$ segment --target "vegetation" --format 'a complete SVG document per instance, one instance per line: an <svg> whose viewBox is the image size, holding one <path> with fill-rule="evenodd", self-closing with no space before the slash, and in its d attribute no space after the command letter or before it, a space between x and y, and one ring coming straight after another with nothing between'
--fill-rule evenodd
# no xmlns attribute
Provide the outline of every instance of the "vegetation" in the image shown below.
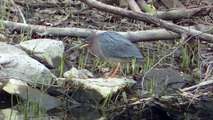
<svg viewBox="0 0 213 120"><path fill-rule="evenodd" d="M124 115L131 114L131 118L135 115L139 117L138 119L144 118L150 115L154 119L158 117L149 112L159 109L168 113L167 117L171 117L177 116L168 107L174 107L174 111L178 111L179 107L179 102L184 98L188 98L188 102L183 105L190 106L192 102L191 99L195 100L206 93L212 98L212 95L205 91L199 91L201 87L196 87L196 91L192 90L191 96L186 96L185 93L189 95L188 90L184 91L184 87L188 87L194 83L199 84L200 81L212 80L212 64L213 38L211 30L207 25L213 22L210 15L212 7L208 7L200 3L207 2L204 4L211 4L206 1L194 2L194 0L190 0L189 5L185 2L181 2L178 0L167 0L170 1L175 1L178 3L175 7L169 4L165 5L164 0L161 0L161 4L153 2L149 3L145 0L140 0L146 3L144 7L139 4L138 0L134 0L121 5L126 0L117 0L117 2L110 0L99 0L108 4L103 4L101 9L95 1L82 0L78 1L74 0L69 1L63 0L42 1L8 0L0 0L0 42L7 43L13 45L32 39L43 38L59 39L63 42L66 48L75 46L81 44L83 39L87 36L94 33L99 33L105 31L116 31L128 38L139 48L144 57L143 62L139 63L134 59L122 66L119 72L118 76L122 76L133 79L138 83L130 89L123 89L115 94L111 94L101 102L91 106L99 110L103 110L104 117L117 118L129 118ZM80 69L86 69L93 73L96 77L103 77L113 66L106 61L99 60L86 49L82 49L74 49L70 52L66 52L57 69L58 77L63 77L64 72L72 67ZM42 116L46 111L41 109L38 103L31 104L27 101L23 102L17 96L18 105L18 109L24 113L25 120L29 118L31 113L36 116ZM63 101L66 101L65 96L69 99L75 91L72 90L73 88L65 83L63 87L53 88L61 94L56 95L48 91L50 89L36 86L45 92L57 97L62 97ZM189 81L185 84L184 78L180 81L172 81L177 78L170 78L168 74L159 72L153 72L152 70L176 71L181 76L185 74L189 75L193 80ZM15 104L13 100L15 96L11 95L10 102L12 108ZM14 27L4 21L9 21L16 22ZM184 112L177 113L183 118L187 119ZM23 25L35 25L28 29L24 29ZM201 11L199 15L190 13L190 11ZM161 95L170 95L173 97L164 98L160 98ZM70 28L71 33L59 28ZM196 24L203 25L201 29L196 28ZM148 115L137 115L146 111ZM167 88L171 85L172 94ZM148 97L143 94L144 90L148 93ZM154 108L149 108L151 104L156 105ZM108 8L107 5L112 5L117 8L112 7ZM174 98L176 94L181 100ZM162 107L166 103L168 109ZM210 32L204 34L202 30ZM69 60L71 55L74 61ZM188 12L187 16L181 15ZM193 119L193 114L188 117ZM164 13L156 13L161 10ZM177 84L178 88L172 88ZM64 109L68 111L70 106ZM192 6L196 6L196 8L191 9ZM187 9L182 11L182 7ZM175 12L175 17L171 12ZM25 24L19 26L18 23ZM192 104L196 106L196 101ZM201 22L205 19L205 23ZM71 65L67 63L71 61ZM162 102L164 100L169 103ZM199 114L193 111L192 113ZM128 9L121 9L127 7ZM155 100L159 103L154 102Z"/></svg>

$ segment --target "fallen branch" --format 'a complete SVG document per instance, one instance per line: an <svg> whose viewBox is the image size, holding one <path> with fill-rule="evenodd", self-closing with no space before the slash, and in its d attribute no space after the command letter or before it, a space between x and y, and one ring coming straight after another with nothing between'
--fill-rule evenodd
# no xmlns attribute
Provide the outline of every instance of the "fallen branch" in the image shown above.
<svg viewBox="0 0 213 120"><path fill-rule="evenodd" d="M208 6L204 7L200 7L187 9L178 9L167 11L158 11L155 13L146 13L152 16L158 17L158 18L166 20L174 20L186 18L189 18L193 16L204 16L208 14L209 14L209 13L213 8L213 6Z"/></svg>
<svg viewBox="0 0 213 120"><path fill-rule="evenodd" d="M68 1L55 3L51 2L46 2L32 1L28 1L14 0L15 3L20 5L23 6L33 8L41 8L39 9L48 8L56 8L61 7L59 8L64 7L68 7L72 6L73 7L82 5L81 4L81 3L80 1L76 2L74 2Z"/></svg>
<svg viewBox="0 0 213 120"><path fill-rule="evenodd" d="M11 30L16 30L26 32L32 31L30 32L35 33L41 36L62 36L79 37L84 38L94 33L99 34L107 31L102 30L95 30L83 28L74 28L76 27L68 28L50 27L45 26L37 25L26 24L8 21L2 21L4 26L7 28L9 28ZM126 37L132 41L133 42L149 41L162 40L166 40L179 39L180 37L180 35L173 32L168 31L164 29L158 29L154 30L136 31L135 32L131 31L127 32L116 32ZM193 26L185 28L189 30L197 28L198 30L203 29L201 30L211 29L210 26L206 26L200 25L195 27ZM213 31L209 31L212 33L213 33Z"/></svg>
<svg viewBox="0 0 213 120"><path fill-rule="evenodd" d="M176 8L185 8L185 6L178 0L160 0L160 2L164 4L167 8L171 9Z"/></svg>
<svg viewBox="0 0 213 120"><path fill-rule="evenodd" d="M100 30L96 30L80 28L76 28L74 27L70 28L66 28L50 27L38 25L33 25L20 23L8 21L2 21L4 26L7 28L9 28L11 30L16 30L26 32L32 31L30 32L35 33L41 36L62 36L79 37L84 38L94 33L99 34L107 31ZM148 30L144 31L128 32L117 32L120 34L128 38L133 42L147 41L162 40L170 40L176 38L180 38L180 35L176 34L177 33L167 31L163 29L160 29L156 30Z"/></svg>
<svg viewBox="0 0 213 120"><path fill-rule="evenodd" d="M137 12L142 12L140 8L136 2L135 0L127 0L129 8L134 11Z"/></svg>
<svg viewBox="0 0 213 120"><path fill-rule="evenodd" d="M161 19L159 19L153 16L151 16L147 14L140 12L135 12L124 9L109 5L99 2L95 0L80 0L89 6L97 9L103 11L111 13L118 15L124 16L133 19L143 21L147 23L151 23L164 28L168 30L172 31L181 35L184 34L184 35L195 36L201 39L209 42L213 42L213 35L201 32L202 31L199 31L191 29L189 30L185 28L182 26L177 25Z"/></svg>
<svg viewBox="0 0 213 120"><path fill-rule="evenodd" d="M198 88L202 89L205 88L205 89L208 88L212 88L213 86L213 80L206 80L208 81L204 81L196 85L185 88L181 90L183 92L192 91Z"/></svg>

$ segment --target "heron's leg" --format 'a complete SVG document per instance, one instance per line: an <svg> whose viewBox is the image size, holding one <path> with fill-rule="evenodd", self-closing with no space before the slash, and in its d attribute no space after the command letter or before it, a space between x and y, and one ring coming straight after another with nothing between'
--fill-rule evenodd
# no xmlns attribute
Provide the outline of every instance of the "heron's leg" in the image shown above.
<svg viewBox="0 0 213 120"><path fill-rule="evenodd" d="M113 66L109 73L108 77L110 77L115 69L116 67L117 66Z"/></svg>
<svg viewBox="0 0 213 120"><path fill-rule="evenodd" d="M114 78L121 65L121 63L119 61L116 65L116 66L113 71L111 75L109 76L113 78Z"/></svg>

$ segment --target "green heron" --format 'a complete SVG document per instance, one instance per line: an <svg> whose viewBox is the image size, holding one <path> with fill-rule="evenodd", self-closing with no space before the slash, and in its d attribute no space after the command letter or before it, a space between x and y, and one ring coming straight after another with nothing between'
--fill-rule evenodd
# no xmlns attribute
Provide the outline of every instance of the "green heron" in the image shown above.
<svg viewBox="0 0 213 120"><path fill-rule="evenodd" d="M121 65L123 63L131 61L132 59L136 59L136 61L141 61L143 57L140 52L139 50L130 40L123 36L115 32L104 32L104 33L97 35L92 35L88 37L83 41L84 45L81 47L87 47L93 55L97 57L99 59L105 60L110 63L117 66L114 66L110 72L110 77L115 77L115 76Z"/></svg>

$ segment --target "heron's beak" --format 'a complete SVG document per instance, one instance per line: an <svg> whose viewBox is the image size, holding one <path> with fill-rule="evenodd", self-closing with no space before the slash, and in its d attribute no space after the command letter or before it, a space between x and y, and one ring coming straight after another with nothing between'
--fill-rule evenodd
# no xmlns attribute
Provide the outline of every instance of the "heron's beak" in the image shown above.
<svg viewBox="0 0 213 120"><path fill-rule="evenodd" d="M80 48L81 49L86 47L90 45L88 44L82 43L77 45L73 47L72 47L67 50L66 49L66 53L68 53L72 50L79 49Z"/></svg>
<svg viewBox="0 0 213 120"><path fill-rule="evenodd" d="M80 46L80 49L84 48L89 46L89 44L82 44L84 45Z"/></svg>

